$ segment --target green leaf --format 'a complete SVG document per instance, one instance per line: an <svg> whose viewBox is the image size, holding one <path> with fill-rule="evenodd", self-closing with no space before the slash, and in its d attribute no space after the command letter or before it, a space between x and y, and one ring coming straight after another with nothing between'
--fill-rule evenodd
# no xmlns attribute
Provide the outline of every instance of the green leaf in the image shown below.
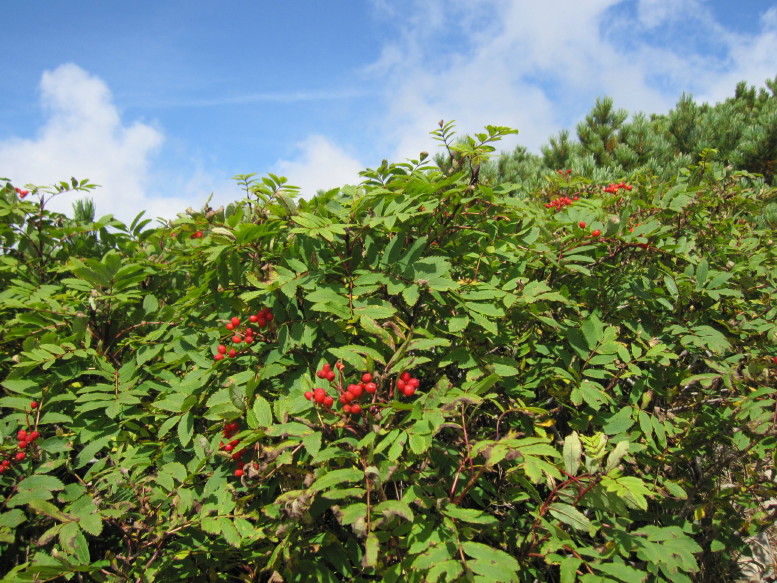
<svg viewBox="0 0 777 583"><path fill-rule="evenodd" d="M589 519L573 506L559 502L555 502L548 507L550 514L562 522L580 531L588 532L592 530L592 525Z"/></svg>
<svg viewBox="0 0 777 583"><path fill-rule="evenodd" d="M380 542L377 536L374 532L370 532L365 542L365 552L362 561L362 566L366 568L371 568L377 566L378 555L380 548Z"/></svg>
<svg viewBox="0 0 777 583"><path fill-rule="evenodd" d="M468 541L461 544L461 547L465 554L473 559L467 563L467 567L476 573L493 581L504 583L510 582L518 580L517 573L519 569L519 565L515 558L503 551L481 543Z"/></svg>
<svg viewBox="0 0 777 583"><path fill-rule="evenodd" d="M414 515L411 509L406 503L396 500L387 500L377 505L374 510L389 519L395 516L398 516L408 521L412 522L414 519Z"/></svg>
<svg viewBox="0 0 777 583"><path fill-rule="evenodd" d="M566 472L572 476L576 475L581 463L582 446L577 432L573 432L565 438L563 449L563 458Z"/></svg>
<svg viewBox="0 0 777 583"><path fill-rule="evenodd" d="M273 424L272 411L270 405L262 396L257 395L254 402L253 409L259 428L265 428Z"/></svg>
<svg viewBox="0 0 777 583"><path fill-rule="evenodd" d="M448 503L444 508L442 512L447 516L454 519L469 523L490 525L497 524L499 521L493 516L481 510L466 508L462 508Z"/></svg>
<svg viewBox="0 0 777 583"><path fill-rule="evenodd" d="M345 468L326 472L316 479L309 488L311 492L321 491L349 482L360 481L364 479L364 472L354 468Z"/></svg>

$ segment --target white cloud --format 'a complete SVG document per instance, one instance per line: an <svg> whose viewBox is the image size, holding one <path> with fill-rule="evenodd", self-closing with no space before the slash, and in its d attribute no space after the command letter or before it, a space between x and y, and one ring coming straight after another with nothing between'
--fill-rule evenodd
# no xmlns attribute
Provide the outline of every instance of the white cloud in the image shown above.
<svg viewBox="0 0 777 583"><path fill-rule="evenodd" d="M747 37L738 36L719 23L703 0L638 0L635 12L625 0L546 0L426 0L420 17L404 23L401 35L384 47L379 61L365 68L364 75L385 79L386 107L378 133L389 143L398 145L393 159L416 156L419 150L434 147L427 134L440 118L455 119L461 133L477 132L486 124L508 125L521 130L517 138L504 141L501 150L520 142L535 151L561 128L571 128L590 110L597 96L612 96L617 106L633 112L662 113L674 105L682 92L721 98L731 96L738 80L759 84L774 74L774 56L777 52L777 8L762 16L762 31ZM664 26L692 27L694 33L666 42ZM403 0L396 0L388 10L383 1L373 0L381 11L402 10Z"/></svg>
<svg viewBox="0 0 777 583"><path fill-rule="evenodd" d="M347 184L358 184L363 180L358 173L364 168L361 162L350 155L344 150L323 136L319 135L313 135L296 145L301 154L293 160L277 160L274 172L288 178L289 184L300 187L301 196L308 199L315 195L318 190L327 190Z"/></svg>
<svg viewBox="0 0 777 583"><path fill-rule="evenodd" d="M18 184L28 183L47 185L75 177L80 180L86 178L101 187L87 195L94 199L97 215L113 214L127 223L145 208L148 219L160 216L171 218L189 204L183 197L164 197L166 193L154 192L149 183L149 165L152 157L164 142L164 137L160 130L142 122L124 123L106 84L74 64L66 64L43 74L40 86L42 107L47 117L44 125L33 139L13 138L0 143L0 157L3 161L3 173ZM70 214L74 201L84 195L76 193L53 198L50 209Z"/></svg>
<svg viewBox="0 0 777 583"><path fill-rule="evenodd" d="M638 0L637 9L637 13L640 23L648 28L654 28L668 21L674 21L698 12L702 10L698 0Z"/></svg>

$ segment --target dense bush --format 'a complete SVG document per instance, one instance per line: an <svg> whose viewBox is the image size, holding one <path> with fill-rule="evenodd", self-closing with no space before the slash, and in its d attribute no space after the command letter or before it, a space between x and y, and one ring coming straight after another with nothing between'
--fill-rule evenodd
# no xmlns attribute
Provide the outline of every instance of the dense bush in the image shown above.
<svg viewBox="0 0 777 583"><path fill-rule="evenodd" d="M204 208L155 229L139 217L128 227L109 217L95 221L84 204L74 220L45 210L47 199L92 187L76 181L24 192L7 181L0 196L2 371L0 500L0 568L5 580L188 581L681 581L728 578L746 537L769 526L774 518L760 503L774 493L777 260L772 228L762 211L777 195L748 173L699 163L668 182L626 175L616 184L599 184L569 172L552 173L543 189L527 192L517 184L484 184L477 172L508 128L495 127L456 143L449 123L432 133L447 147L451 162L440 172L427 158L366 170L363 185L334 190L298 203L282 177L241 176L247 198L225 209Z"/></svg>

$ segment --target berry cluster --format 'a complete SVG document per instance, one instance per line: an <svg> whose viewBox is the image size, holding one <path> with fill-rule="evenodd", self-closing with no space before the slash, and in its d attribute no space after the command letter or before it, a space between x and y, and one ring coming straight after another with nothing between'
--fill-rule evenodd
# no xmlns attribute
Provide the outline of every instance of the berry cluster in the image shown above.
<svg viewBox="0 0 777 583"><path fill-rule="evenodd" d="M248 345L252 344L255 340L253 328L250 325L245 327L242 331L239 328L241 321L240 317L235 316L224 326L233 334L230 340L232 344L237 345L243 344ZM256 325L259 330L266 327L275 319L269 308L265 307L255 314L249 315L249 322ZM224 344L219 344L213 360L220 361L226 357L233 358L240 354L236 348L229 348Z"/></svg>
<svg viewBox="0 0 777 583"><path fill-rule="evenodd" d="M567 206L571 205L580 198L576 195L571 198L566 196L562 196L558 197L550 202L545 204L545 208L554 208L557 212L561 210Z"/></svg>
<svg viewBox="0 0 777 583"><path fill-rule="evenodd" d="M411 397L419 387L420 383L419 379L411 376L409 372L405 371L400 376L396 384L396 388L407 397Z"/></svg>
<svg viewBox="0 0 777 583"><path fill-rule="evenodd" d="M240 465L243 457L247 451L247 448L237 449L239 443L239 439L231 439L239 430L239 424L236 420L225 424L222 434L226 440L231 440L227 442L221 441L219 445L220 449L230 455L232 460L236 462ZM244 473L243 467L238 467L234 472L235 477L242 477Z"/></svg>
<svg viewBox="0 0 777 583"><path fill-rule="evenodd" d="M16 435L18 451L12 457L12 459L7 458L0 461L0 474L5 472L12 466L12 461L20 462L24 460L27 456L26 450L32 446L41 435L36 429L30 431L27 429L20 429ZM29 406L31 412L37 409L40 404L36 401L32 401ZM29 418L28 423L29 426Z"/></svg>
<svg viewBox="0 0 777 583"><path fill-rule="evenodd" d="M203 238L204 234L202 230L199 230L195 232L189 237L192 239L199 239Z"/></svg>
<svg viewBox="0 0 777 583"><path fill-rule="evenodd" d="M612 193L616 193L619 189L623 189L631 191L634 187L623 182L617 184L611 183L606 187L604 189L605 192Z"/></svg>
<svg viewBox="0 0 777 583"><path fill-rule="evenodd" d="M16 187L15 189L16 191L19 195L20 199L24 199L29 193L29 190L23 189Z"/></svg>
<svg viewBox="0 0 777 583"><path fill-rule="evenodd" d="M326 363L315 373L318 378L329 381L331 386L339 393L338 399L344 413L356 415L361 413L363 409L362 405L358 402L364 395L375 395L378 389L371 373L365 372L361 375L360 382L345 385L343 371L344 366L340 363L336 363L337 373L332 368L330 364ZM335 404L335 398L323 388L317 387L304 393L305 398L330 410ZM409 372L402 372L396 386L397 390L408 397L412 396L420 385L420 380L412 378Z"/></svg>

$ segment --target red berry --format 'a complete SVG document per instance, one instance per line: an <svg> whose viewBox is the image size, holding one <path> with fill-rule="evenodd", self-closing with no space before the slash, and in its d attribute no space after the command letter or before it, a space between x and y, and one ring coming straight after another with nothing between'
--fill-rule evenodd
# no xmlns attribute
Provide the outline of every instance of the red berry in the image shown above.
<svg viewBox="0 0 777 583"><path fill-rule="evenodd" d="M321 379L324 379L326 376L326 371L322 370L320 370L316 372L316 376Z"/></svg>
<svg viewBox="0 0 777 583"><path fill-rule="evenodd" d="M259 317L260 316L256 315L253 314L249 316L249 321L253 323L255 323L258 321Z"/></svg>
<svg viewBox="0 0 777 583"><path fill-rule="evenodd" d="M232 341L233 343L238 344L242 342L242 337L238 335L234 335L236 336L233 336Z"/></svg>
<svg viewBox="0 0 777 583"><path fill-rule="evenodd" d="M24 452L18 452L15 456L16 461L21 461L25 459L26 457L26 453Z"/></svg>
<svg viewBox="0 0 777 583"><path fill-rule="evenodd" d="M348 386L348 391L355 397L353 398L357 398L361 396L364 390L362 386L357 384L353 384Z"/></svg>
<svg viewBox="0 0 777 583"><path fill-rule="evenodd" d="M320 388L315 388L314 391L314 397L315 401L319 404L322 404L326 396L324 389Z"/></svg>
<svg viewBox="0 0 777 583"><path fill-rule="evenodd" d="M774 356L773 359L773 361L776 365L777 363L777 356Z"/></svg>
<svg viewBox="0 0 777 583"><path fill-rule="evenodd" d="M230 322L225 325L226 329L230 330L230 331L234 330L235 326Z"/></svg>
<svg viewBox="0 0 777 583"><path fill-rule="evenodd" d="M597 230L592 231L591 235L594 237L598 237L601 235L601 231L599 229L595 229Z"/></svg>
<svg viewBox="0 0 777 583"><path fill-rule="evenodd" d="M403 392L406 386L406 382L404 380L400 379L399 379L396 384L397 389Z"/></svg>
<svg viewBox="0 0 777 583"><path fill-rule="evenodd" d="M335 366L336 366L337 370L342 371L345 367L345 365L343 363L338 361Z"/></svg>
<svg viewBox="0 0 777 583"><path fill-rule="evenodd" d="M327 372L331 370L331 365L327 364L329 363L324 363L321 370L324 372Z"/></svg>
<svg viewBox="0 0 777 583"><path fill-rule="evenodd" d="M369 394L373 394L375 393L377 389L377 385L373 382L368 382L364 387L365 392Z"/></svg>
<svg viewBox="0 0 777 583"><path fill-rule="evenodd" d="M267 322L270 322L274 320L274 315L268 310L270 309L265 309L265 318Z"/></svg>
<svg viewBox="0 0 777 583"><path fill-rule="evenodd" d="M216 361L220 361L224 359L224 354L218 353L217 352L214 356L214 360Z"/></svg>
<svg viewBox="0 0 777 583"><path fill-rule="evenodd" d="M311 391L309 390L305 392L304 395L307 400L312 400L314 396L314 393Z"/></svg>
<svg viewBox="0 0 777 583"><path fill-rule="evenodd" d="M0 466L5 467L7 467L11 465L11 463L9 460L5 459L1 462L0 461Z"/></svg>
<svg viewBox="0 0 777 583"><path fill-rule="evenodd" d="M347 391L342 394L340 398L341 402L349 403L354 400L355 397L354 394L349 391Z"/></svg>
<svg viewBox="0 0 777 583"><path fill-rule="evenodd" d="M236 469L234 472L234 476L240 478L238 477L242 477L244 474L244 473L243 469Z"/></svg>
<svg viewBox="0 0 777 583"><path fill-rule="evenodd" d="M411 375L409 372L405 371L400 375L400 379L406 382L406 381L410 380L411 376Z"/></svg>
<svg viewBox="0 0 777 583"><path fill-rule="evenodd" d="M332 396L328 395L324 397L323 402L324 408L325 406L328 410L329 409L333 406L334 402L334 398Z"/></svg>
<svg viewBox="0 0 777 583"><path fill-rule="evenodd" d="M231 322L233 326L239 326L241 322L240 318L236 316L234 317L232 317L230 322Z"/></svg>
<svg viewBox="0 0 777 583"><path fill-rule="evenodd" d="M228 355L230 358L234 358L237 354L237 353L236 349L233 348L228 351Z"/></svg>
<svg viewBox="0 0 777 583"><path fill-rule="evenodd" d="M38 431L32 431L29 435L27 439L28 439L28 442L32 442L36 440L37 440L40 435Z"/></svg>
<svg viewBox="0 0 777 583"><path fill-rule="evenodd" d="M351 413L356 414L362 413L361 412L362 408L361 407L359 404L354 404L350 406L351 410Z"/></svg>
<svg viewBox="0 0 777 583"><path fill-rule="evenodd" d="M420 385L420 383L419 379L415 378L411 378L406 384L408 387L412 387L417 389Z"/></svg>
<svg viewBox="0 0 777 583"><path fill-rule="evenodd" d="M411 386L407 386L404 391L405 396L410 397L415 393L416 389L415 387Z"/></svg>
<svg viewBox="0 0 777 583"><path fill-rule="evenodd" d="M352 406L348 404L345 404L343 408L343 411L346 413L350 413L352 409Z"/></svg>
<svg viewBox="0 0 777 583"><path fill-rule="evenodd" d="M226 444L223 449L227 452L231 452L234 450L234 446L230 443L228 444Z"/></svg>
<svg viewBox="0 0 777 583"><path fill-rule="evenodd" d="M579 226L582 230L583 229L586 227L586 223L583 221L582 220L579 224Z"/></svg>
<svg viewBox="0 0 777 583"><path fill-rule="evenodd" d="M21 441L27 439L28 435L27 431L22 429L18 431L17 436L17 440Z"/></svg>
<svg viewBox="0 0 777 583"><path fill-rule="evenodd" d="M26 448L29 444L30 443L26 440L20 440L17 445L19 449L26 449Z"/></svg>
<svg viewBox="0 0 777 583"><path fill-rule="evenodd" d="M372 381L372 375L369 373L364 373L362 376L362 382L367 383Z"/></svg>
<svg viewBox="0 0 777 583"><path fill-rule="evenodd" d="M30 404L30 409L33 410L37 409L39 405L40 404L36 401L32 401Z"/></svg>
<svg viewBox="0 0 777 583"><path fill-rule="evenodd" d="M330 370L326 374L326 379L329 381L333 381L335 378L335 372Z"/></svg>
<svg viewBox="0 0 777 583"><path fill-rule="evenodd" d="M259 317L256 322L257 326L261 328L265 327L267 325L267 321L265 318L261 317Z"/></svg>
<svg viewBox="0 0 777 583"><path fill-rule="evenodd" d="M217 347L217 349L218 353L223 354L221 355L226 354L227 350L227 348L225 345L221 344Z"/></svg>

